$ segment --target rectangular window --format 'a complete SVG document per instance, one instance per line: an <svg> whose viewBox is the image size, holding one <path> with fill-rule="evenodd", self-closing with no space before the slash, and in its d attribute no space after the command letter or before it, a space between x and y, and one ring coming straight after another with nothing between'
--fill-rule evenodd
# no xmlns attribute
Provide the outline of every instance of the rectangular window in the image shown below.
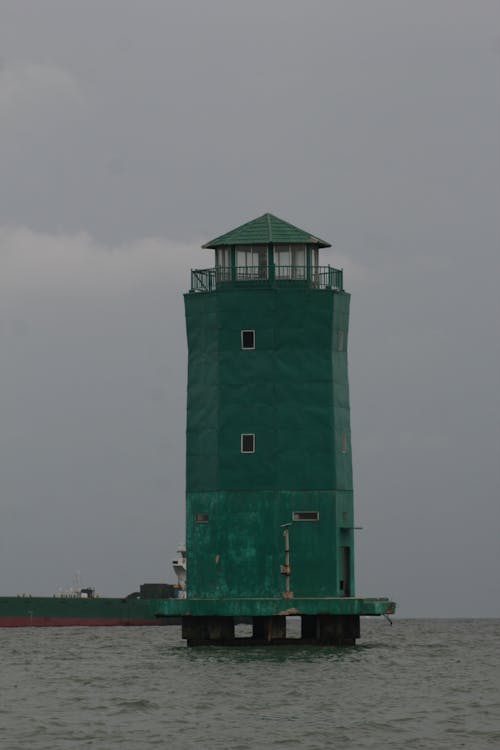
<svg viewBox="0 0 500 750"><path fill-rule="evenodd" d="M319 511L292 511L292 521L319 521Z"/></svg>
<svg viewBox="0 0 500 750"><path fill-rule="evenodd" d="M247 329L241 331L241 349L248 349L252 350L255 349L255 330Z"/></svg>
<svg viewBox="0 0 500 750"><path fill-rule="evenodd" d="M208 513L195 513L194 516L194 521L197 523L208 523L208 519L209 519Z"/></svg>
<svg viewBox="0 0 500 750"><path fill-rule="evenodd" d="M343 330L338 330L337 333L337 350L339 351L343 351L344 349L344 334Z"/></svg>
<svg viewBox="0 0 500 750"><path fill-rule="evenodd" d="M224 248L218 248L216 251L216 275L217 281L231 281L231 250L228 246Z"/></svg>
<svg viewBox="0 0 500 750"><path fill-rule="evenodd" d="M281 245L274 244L275 275L277 279L291 279L291 268L292 264L291 249L289 244L279 244Z"/></svg>
<svg viewBox="0 0 500 750"><path fill-rule="evenodd" d="M255 453L255 434L244 433L246 434L241 434L241 453Z"/></svg>
<svg viewBox="0 0 500 750"><path fill-rule="evenodd" d="M246 269L247 263L247 246L236 246L236 265L238 269L238 273L244 269Z"/></svg>
<svg viewBox="0 0 500 750"><path fill-rule="evenodd" d="M274 247L275 273L277 279L306 279L306 246L299 244L276 244Z"/></svg>
<svg viewBox="0 0 500 750"><path fill-rule="evenodd" d="M341 452L345 454L346 452L347 454L347 436L346 432L342 432L341 435Z"/></svg>
<svg viewBox="0 0 500 750"><path fill-rule="evenodd" d="M292 275L294 279L306 279L306 245L291 245L292 257Z"/></svg>
<svg viewBox="0 0 500 750"><path fill-rule="evenodd" d="M319 266L318 249L315 247L310 247L311 281L313 286L318 286L320 281L319 270Z"/></svg>

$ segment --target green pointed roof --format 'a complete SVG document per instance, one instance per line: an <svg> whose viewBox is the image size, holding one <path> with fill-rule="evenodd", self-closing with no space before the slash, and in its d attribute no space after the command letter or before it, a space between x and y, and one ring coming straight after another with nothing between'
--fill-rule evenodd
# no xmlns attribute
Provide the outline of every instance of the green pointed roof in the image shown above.
<svg viewBox="0 0 500 750"><path fill-rule="evenodd" d="M273 243L302 243L315 244L319 247L332 247L329 243L269 213L265 213L261 216L238 227L218 237L203 245L203 248L210 248L214 249L221 246L264 244Z"/></svg>

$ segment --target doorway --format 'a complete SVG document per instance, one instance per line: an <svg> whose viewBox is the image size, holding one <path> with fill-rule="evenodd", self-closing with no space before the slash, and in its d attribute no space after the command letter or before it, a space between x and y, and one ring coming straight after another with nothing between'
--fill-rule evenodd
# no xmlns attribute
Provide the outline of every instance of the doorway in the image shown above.
<svg viewBox="0 0 500 750"><path fill-rule="evenodd" d="M340 586L341 596L347 597L351 597L350 576L350 570L351 566L350 561L350 556L351 550L349 546L340 547L341 553L341 569Z"/></svg>

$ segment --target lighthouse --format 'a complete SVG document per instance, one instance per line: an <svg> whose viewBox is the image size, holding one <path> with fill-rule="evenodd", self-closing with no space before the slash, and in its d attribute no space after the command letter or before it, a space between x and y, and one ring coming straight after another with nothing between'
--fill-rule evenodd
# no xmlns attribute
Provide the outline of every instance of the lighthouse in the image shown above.
<svg viewBox="0 0 500 750"><path fill-rule="evenodd" d="M387 614L394 610L393 601L356 596L354 574L354 523L349 391L347 368L350 295L344 289L343 271L324 264L321 256L330 243L268 212L206 243L203 247L215 256L210 268L192 270L190 290L184 296L188 347L186 458L186 521L187 599L171 603L183 617L183 634L189 645L250 643L257 644L292 643L287 631L287 619L300 617L300 635L293 643L353 644L359 633L359 615ZM235 638L235 621L242 617L252 624L251 636Z"/></svg>

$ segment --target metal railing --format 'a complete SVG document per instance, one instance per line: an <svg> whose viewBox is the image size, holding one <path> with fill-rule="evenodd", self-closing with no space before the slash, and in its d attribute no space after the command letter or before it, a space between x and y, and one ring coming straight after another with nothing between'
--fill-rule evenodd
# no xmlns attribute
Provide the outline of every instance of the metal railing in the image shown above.
<svg viewBox="0 0 500 750"><path fill-rule="evenodd" d="M263 266L239 267L228 267L222 266L206 269L195 269L191 271L191 292L211 292L221 285L226 283L251 282L256 285L289 282L301 282L310 288L343 291L343 271L329 266L321 266L317 267L276 265L272 266Z"/></svg>
<svg viewBox="0 0 500 750"><path fill-rule="evenodd" d="M307 280L307 266L301 265L294 266L292 265L275 265L275 280L296 280L303 281ZM312 275L314 272L314 268L311 267L310 272Z"/></svg>
<svg viewBox="0 0 500 750"><path fill-rule="evenodd" d="M197 269L191 270L191 292L211 292L215 290L216 286L216 271L219 272L227 270L223 268L214 269L216 268L211 268L209 269ZM220 281L229 280L221 277Z"/></svg>

